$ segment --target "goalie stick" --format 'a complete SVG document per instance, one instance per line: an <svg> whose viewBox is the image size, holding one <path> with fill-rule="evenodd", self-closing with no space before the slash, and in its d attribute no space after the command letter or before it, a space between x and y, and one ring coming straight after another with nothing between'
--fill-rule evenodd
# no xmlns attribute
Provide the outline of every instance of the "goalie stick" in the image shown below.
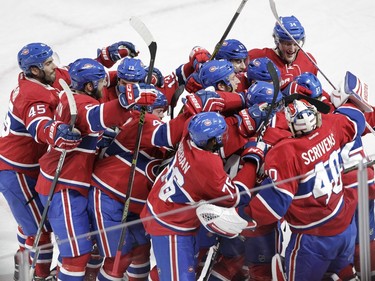
<svg viewBox="0 0 375 281"><path fill-rule="evenodd" d="M217 53L221 47L227 36L232 28L234 24L241 12L243 8L248 0L242 0L240 4L230 22L220 40L216 45L212 54L210 60L213 60Z"/></svg>
<svg viewBox="0 0 375 281"><path fill-rule="evenodd" d="M285 97L284 96L284 101L285 105L287 105L291 103L295 100L298 100L303 99L310 103L310 104L315 106L320 113L326 114L330 112L330 106L327 104L326 104L319 100L306 95L295 93L297 94L292 94Z"/></svg>
<svg viewBox="0 0 375 281"><path fill-rule="evenodd" d="M36 265L39 255L40 251L40 247L38 247L42 232L47 216L51 202L53 198L60 174L65 160L66 154L66 150L63 150L61 154L56 168L55 175L52 182L48 196L42 215L41 220L39 224L37 232L33 245L33 249L35 249L34 257L31 264L30 269L30 279L33 280ZM71 116L70 123L70 130L73 130L76 121L77 115L77 110L76 103L74 99L72 91L64 80L60 78L59 82L64 91L67 98Z"/></svg>
<svg viewBox="0 0 375 281"><path fill-rule="evenodd" d="M121 223L122 225L126 222L129 210L130 200L133 186L136 167L140 146L144 122L145 121L146 107L142 105L140 112L136 142L132 160L127 189ZM149 51L150 55L150 60L148 73L146 81L147 85L151 83L152 76L156 54L157 48L157 44L148 28L145 25L138 17L134 17L130 18L130 24L144 40L148 46ZM112 273L116 274L119 270L121 256L126 234L126 226L122 227L120 236L115 257L113 266Z"/></svg>

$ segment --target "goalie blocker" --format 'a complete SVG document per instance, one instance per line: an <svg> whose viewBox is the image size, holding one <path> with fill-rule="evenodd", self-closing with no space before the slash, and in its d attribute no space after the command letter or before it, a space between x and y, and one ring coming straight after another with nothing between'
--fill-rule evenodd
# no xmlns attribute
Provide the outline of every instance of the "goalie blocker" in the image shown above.
<svg viewBox="0 0 375 281"><path fill-rule="evenodd" d="M245 220L239 216L234 208L229 208L221 207L211 204L202 204L196 209L196 213L199 219L202 224L207 230L211 232L227 238L232 239L238 236L244 229L250 230L254 230L256 227L256 222L252 220L248 221Z"/></svg>
<svg viewBox="0 0 375 281"><path fill-rule="evenodd" d="M362 82L358 77L351 73L352 72L347 71L345 76L344 89L339 88L332 91L330 99L332 103L336 108L340 106L345 103L349 99L353 103L361 110L364 112L371 112L373 111L372 107L369 103L369 96L368 85Z"/></svg>

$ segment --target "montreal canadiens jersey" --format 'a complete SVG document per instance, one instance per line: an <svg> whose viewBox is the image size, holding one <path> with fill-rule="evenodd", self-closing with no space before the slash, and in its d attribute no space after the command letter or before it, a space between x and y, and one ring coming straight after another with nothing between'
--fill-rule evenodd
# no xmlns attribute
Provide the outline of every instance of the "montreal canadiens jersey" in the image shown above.
<svg viewBox="0 0 375 281"><path fill-rule="evenodd" d="M280 82L281 90L288 84L293 81L294 77L298 76L305 72L310 72L316 75L318 71L315 66L302 51L299 51L294 62L290 65L287 64L276 54L274 49L268 48L261 49L253 49L248 52L249 57L251 60L256 58L263 57L267 57L274 62L280 71L281 75ZM309 57L315 62L315 58L310 54L308 53Z"/></svg>
<svg viewBox="0 0 375 281"><path fill-rule="evenodd" d="M309 234L325 236L335 235L343 231L350 223L356 204L351 196L346 197L341 177L342 167L341 148L348 142L352 141L364 131L365 124L363 114L359 110L351 108L345 108L337 110L344 114L331 114L323 115L323 125L308 135L297 138L286 139L275 145L266 156L265 165L266 174L273 180L274 186L259 192L252 200L249 206L251 216L259 225L271 223L284 217L288 223L292 232L299 232Z"/></svg>
<svg viewBox="0 0 375 281"><path fill-rule="evenodd" d="M121 126L127 119L131 117L131 113L120 106L119 102L116 100L101 104L95 99L85 94L74 94L74 98L77 106L77 117L75 126L80 132L82 137L82 141L76 149L67 152L63 168L61 171L56 188L56 193L61 189L68 188L77 190L86 196L90 185L92 171L97 150L97 142L100 135L105 129L114 126ZM41 171L37 183L36 190L43 195L48 195L49 191L61 153L61 151L51 148L40 160L40 167ZM66 95L62 94L60 100L61 102L56 111L56 119L68 124L70 121L70 113Z"/></svg>
<svg viewBox="0 0 375 281"><path fill-rule="evenodd" d="M221 157L216 153L209 152L198 147L190 140L187 130L185 129L182 140L172 161L162 172L157 178L155 183L149 194L146 205L141 214L147 232L153 235L167 235L171 234L186 235L191 235L195 233L199 227L200 223L195 212L195 208L200 201L207 201L216 199L214 204L228 207L237 206L243 198L250 195L243 195L255 182L256 169L255 165L249 162L245 163L242 169L232 181L224 170Z"/></svg>
<svg viewBox="0 0 375 281"><path fill-rule="evenodd" d="M180 140L186 119L190 116L186 113L181 114L167 123L162 122L159 118L152 114L147 113L145 119L143 127L139 153L136 163L136 168L131 195L131 202L129 208L131 212L139 214L145 203L149 192L155 180L159 166L163 159L165 149L162 147L171 148ZM92 185L100 189L114 199L123 202L125 201L135 145L136 135L138 130L139 118L139 112L134 110L132 119L121 127L120 133L116 137L114 142L107 148L105 158L96 160L95 167L92 176Z"/></svg>
<svg viewBox="0 0 375 281"><path fill-rule="evenodd" d="M3 131L0 140L0 170L14 170L32 177L37 178L39 171L39 165L38 160L47 150L46 137L44 131L44 127L47 122L53 118L55 110L59 102L58 93L61 87L55 82L52 86L43 84L34 79L28 78L21 72L18 78L18 85L11 93L8 107L8 111L5 119ZM69 82L67 70L58 68L55 70L56 76L56 81L61 78Z"/></svg>

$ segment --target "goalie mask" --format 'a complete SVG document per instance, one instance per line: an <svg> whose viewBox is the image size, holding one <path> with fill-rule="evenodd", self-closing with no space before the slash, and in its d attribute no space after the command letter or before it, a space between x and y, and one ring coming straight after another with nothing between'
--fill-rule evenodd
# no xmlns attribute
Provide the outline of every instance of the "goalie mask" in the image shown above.
<svg viewBox="0 0 375 281"><path fill-rule="evenodd" d="M310 133L317 128L321 126L321 114L317 111L316 107L312 105L306 101L302 99L303 100L295 100L291 103L285 107L285 115L290 129L294 137L299 137L297 136L305 135Z"/></svg>

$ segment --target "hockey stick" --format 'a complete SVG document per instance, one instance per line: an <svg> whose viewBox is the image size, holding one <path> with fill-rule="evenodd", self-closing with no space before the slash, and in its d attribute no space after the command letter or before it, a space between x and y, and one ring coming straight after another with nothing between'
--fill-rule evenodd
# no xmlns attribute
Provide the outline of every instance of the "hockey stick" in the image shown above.
<svg viewBox="0 0 375 281"><path fill-rule="evenodd" d="M248 0L242 0L240 4L230 22L220 40L216 45L214 50L211 56L210 60L213 60L217 53L221 47L226 38L233 26L238 17L242 10L244 6Z"/></svg>
<svg viewBox="0 0 375 281"><path fill-rule="evenodd" d="M36 265L38 257L39 257L40 249L38 246L41 236L43 227L47 218L47 214L53 198L59 177L64 163L67 151L63 150L61 154L56 168L55 175L53 179L46 203L42 215L41 220L40 220L37 232L33 245L33 249L35 249L34 257L31 264L30 269L30 276L31 280L33 279ZM77 115L77 110L76 103L74 99L73 94L66 82L62 79L59 79L59 82L63 89L67 98L71 116L70 123L70 130L73 130L76 121Z"/></svg>
<svg viewBox="0 0 375 281"><path fill-rule="evenodd" d="M136 143L133 155L128 183L125 200L121 223L122 225L126 222L129 210L130 200L133 186L136 167L140 147L141 139L145 118L146 110L145 106L141 106L137 135L136 138ZM137 32L141 36L148 46L150 54L150 60L148 73L146 81L147 85L151 83L152 76L156 54L157 48L157 44L153 37L151 33L145 25L140 19L136 17L132 17L130 20L130 24ZM119 270L121 256L126 234L126 225L121 230L121 231L113 266L112 273L116 274Z"/></svg>
<svg viewBox="0 0 375 281"><path fill-rule="evenodd" d="M274 65L270 60L267 64L267 69L270 74L273 84L273 97L271 103L268 107L267 111L266 116L262 122L259 126L256 132L259 133L257 139L257 141L261 141L263 133L264 133L265 129L269 122L271 114L275 106L277 97L280 90L278 74L277 73Z"/></svg>
<svg viewBox="0 0 375 281"><path fill-rule="evenodd" d="M284 26L280 20L279 16L277 12L276 5L274 0L269 0L270 6L273 14L276 20L280 26L283 30L289 37L299 48L322 75L326 80L333 88L333 89L337 89L336 88L333 84L328 78L322 71L314 61L302 47L298 42L298 41L294 39L294 38Z"/></svg>
<svg viewBox="0 0 375 281"><path fill-rule="evenodd" d="M313 98L309 96L296 93L297 94L292 94L285 97L284 98L285 105L287 105L291 103L295 100L298 100L303 99L309 102L310 104L315 106L320 113L326 114L330 112L330 106L317 99Z"/></svg>

